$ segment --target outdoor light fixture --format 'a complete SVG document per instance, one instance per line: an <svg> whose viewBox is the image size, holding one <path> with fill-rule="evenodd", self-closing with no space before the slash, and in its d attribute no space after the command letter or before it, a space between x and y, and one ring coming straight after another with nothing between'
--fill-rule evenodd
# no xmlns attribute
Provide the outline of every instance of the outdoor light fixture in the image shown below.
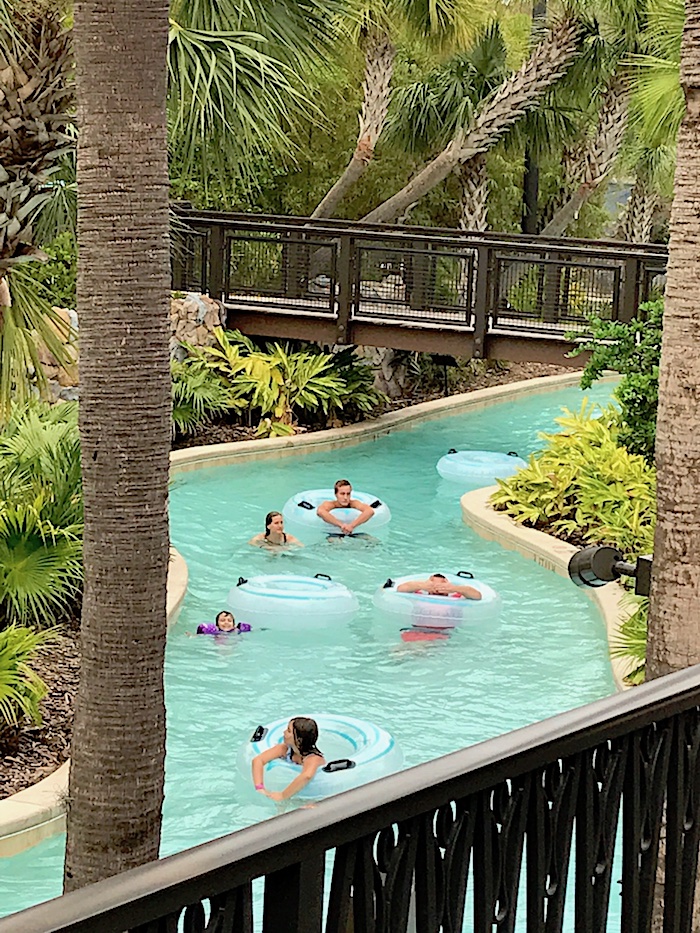
<svg viewBox="0 0 700 933"><path fill-rule="evenodd" d="M607 546L594 546L579 550L571 558L568 565L568 572L571 580L578 586L597 587L618 579L622 576L631 576L635 578L635 594L649 597L653 554L638 557L635 564L625 561L617 549Z"/></svg>

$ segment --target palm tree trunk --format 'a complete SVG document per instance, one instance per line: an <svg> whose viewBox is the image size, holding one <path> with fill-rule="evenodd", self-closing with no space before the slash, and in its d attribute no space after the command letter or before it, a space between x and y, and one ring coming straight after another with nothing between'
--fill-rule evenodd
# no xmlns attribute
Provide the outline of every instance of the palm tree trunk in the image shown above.
<svg viewBox="0 0 700 933"><path fill-rule="evenodd" d="M700 277L700 226L697 219L700 200L700 0L688 0L681 54L681 82L686 96L686 113L678 135L674 195L670 224L670 236L660 372L656 458L658 470L657 514L647 656L647 675L653 678L700 662L700 444L700 409L697 402L700 383L700 323L697 300Z"/></svg>
<svg viewBox="0 0 700 933"><path fill-rule="evenodd" d="M427 165L402 189L363 218L367 222L390 222L439 184L461 163L491 148L522 115L535 106L546 89L565 73L577 53L580 27L575 20L568 18L561 21L533 51L529 59L478 107L470 126L460 130L440 154Z"/></svg>
<svg viewBox="0 0 700 933"><path fill-rule="evenodd" d="M638 177L635 181L621 216L617 231L618 238L633 243L650 243L654 212L658 203L658 195L649 186L647 182Z"/></svg>
<svg viewBox="0 0 700 933"><path fill-rule="evenodd" d="M75 12L75 42L80 132L78 158L80 264L77 296L81 335L81 388L80 419L85 510L84 555L85 585L81 633L82 663L75 718L69 791L68 832L64 884L67 891L158 858L164 775L165 716L163 687L168 551L167 488L170 433L168 192L165 104L168 0L79 0Z"/></svg>
<svg viewBox="0 0 700 933"><path fill-rule="evenodd" d="M485 155L480 153L459 166L460 198L460 212L459 225L461 230L484 231L488 230L488 197L490 186L490 180L487 172Z"/></svg>
<svg viewBox="0 0 700 933"><path fill-rule="evenodd" d="M348 165L342 175L314 210L311 216L323 218L333 216L338 205L347 192L364 173L372 160L376 144L382 132L385 122L391 95L391 85L395 56L395 49L388 35L380 30L371 29L365 33L361 44L365 57L365 74L363 84L363 102L360 117L360 127L356 147Z"/></svg>
<svg viewBox="0 0 700 933"><path fill-rule="evenodd" d="M570 167L567 173L576 184L576 188L556 206L552 217L542 230L541 236L560 237L577 217L582 206L595 190L605 181L613 167L621 147L627 124L629 91L620 79L613 78L601 104L595 135L581 149L577 164Z"/></svg>

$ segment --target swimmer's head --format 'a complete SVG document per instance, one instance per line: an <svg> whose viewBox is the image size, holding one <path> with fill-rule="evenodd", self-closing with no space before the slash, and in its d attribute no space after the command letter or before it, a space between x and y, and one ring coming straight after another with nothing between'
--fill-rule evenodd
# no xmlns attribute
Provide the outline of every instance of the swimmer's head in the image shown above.
<svg viewBox="0 0 700 933"><path fill-rule="evenodd" d="M305 717L294 717L289 723L285 735L285 741L292 741L302 757L312 753L319 753L315 743L318 739L318 727L316 722L312 719Z"/></svg>
<svg viewBox="0 0 700 933"><path fill-rule="evenodd" d="M349 481L345 479L340 479L334 485L334 491L337 501L342 505L348 505L352 497L352 487Z"/></svg>
<svg viewBox="0 0 700 933"><path fill-rule="evenodd" d="M283 517L279 511L271 511L266 515L265 522L265 537L269 536L270 532L274 531L282 534L284 526Z"/></svg>
<svg viewBox="0 0 700 933"><path fill-rule="evenodd" d="M219 630L225 632L233 631L236 623L232 613L228 611L220 611L216 617L216 625Z"/></svg>
<svg viewBox="0 0 700 933"><path fill-rule="evenodd" d="M439 573L435 573L430 576L430 580L438 581L439 582L446 581L446 578L444 574Z"/></svg>

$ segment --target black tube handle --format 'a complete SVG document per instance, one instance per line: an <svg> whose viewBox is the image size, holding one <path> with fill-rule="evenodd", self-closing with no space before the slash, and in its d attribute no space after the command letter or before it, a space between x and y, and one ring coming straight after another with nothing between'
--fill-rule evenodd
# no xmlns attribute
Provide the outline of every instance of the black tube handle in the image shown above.
<svg viewBox="0 0 700 933"><path fill-rule="evenodd" d="M454 454L458 452L455 448L450 448L447 453L450 454Z"/></svg>
<svg viewBox="0 0 700 933"><path fill-rule="evenodd" d="M469 579L474 579L474 575L471 572L467 571L459 571L456 576Z"/></svg>
<svg viewBox="0 0 700 933"><path fill-rule="evenodd" d="M371 503L370 502L370 507L374 509L375 509L381 506L382 504L381 500L377 499L376 500Z"/></svg>
<svg viewBox="0 0 700 933"><path fill-rule="evenodd" d="M389 577L384 584L382 588L390 588L394 585L394 581Z"/></svg>
<svg viewBox="0 0 700 933"><path fill-rule="evenodd" d="M509 451L507 455L513 457L518 457L519 455L517 452L513 451Z"/></svg>
<svg viewBox="0 0 700 933"><path fill-rule="evenodd" d="M247 578L242 577L244 576L239 576L236 586L240 586L248 582Z"/></svg>
<svg viewBox="0 0 700 933"><path fill-rule="evenodd" d="M317 573L314 575L316 579L320 579L330 581L333 579L328 575L324 573Z"/></svg>
<svg viewBox="0 0 700 933"><path fill-rule="evenodd" d="M297 503L297 506L307 510L313 510L314 506L306 500L302 500Z"/></svg>
<svg viewBox="0 0 700 933"><path fill-rule="evenodd" d="M253 743L259 742L263 738L264 738L268 731L268 729L262 725L258 725L251 737L250 742Z"/></svg>
<svg viewBox="0 0 700 933"><path fill-rule="evenodd" d="M335 773L333 772L348 770L356 766L356 762L351 759L339 759L328 762L321 770L327 773Z"/></svg>

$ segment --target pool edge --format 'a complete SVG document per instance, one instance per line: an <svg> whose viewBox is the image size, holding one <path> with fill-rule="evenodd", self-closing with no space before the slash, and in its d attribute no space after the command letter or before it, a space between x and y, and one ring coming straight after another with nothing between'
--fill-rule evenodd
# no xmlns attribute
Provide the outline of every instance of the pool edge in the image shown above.
<svg viewBox="0 0 700 933"><path fill-rule="evenodd" d="M496 512L489 504L490 495L497 490L498 486L489 486L465 493L460 500L463 521L485 540L490 540L531 560L543 567L568 579L567 566L572 555L578 548L544 532L524 527L516 522L504 512ZM613 641L619 634L620 621L630 613L622 604L624 590L616 581L597 588L585 588L584 592L595 604L602 616L605 624L609 650ZM629 685L624 682L624 678L634 667L632 659L609 657L613 677L618 691L628 689Z"/></svg>
<svg viewBox="0 0 700 933"><path fill-rule="evenodd" d="M0 801L0 858L14 856L32 847L47 838L65 830L65 799L67 795L70 761L66 760L48 776L35 784ZM186 594L188 579L188 568L185 560L175 548L171 547L167 586L167 618L168 630L176 621Z"/></svg>
<svg viewBox="0 0 700 933"><path fill-rule="evenodd" d="M284 437L243 441L181 449L171 452L171 474L175 475L204 467L226 465L239 460L255 460L350 446L390 434L393 430L408 427L423 421L486 406L495 402L543 393L556 389L576 386L580 382L581 372L575 372L526 380L472 391L421 403L380 416L376 419L342 427ZM618 375L604 376L601 382L617 379Z"/></svg>

